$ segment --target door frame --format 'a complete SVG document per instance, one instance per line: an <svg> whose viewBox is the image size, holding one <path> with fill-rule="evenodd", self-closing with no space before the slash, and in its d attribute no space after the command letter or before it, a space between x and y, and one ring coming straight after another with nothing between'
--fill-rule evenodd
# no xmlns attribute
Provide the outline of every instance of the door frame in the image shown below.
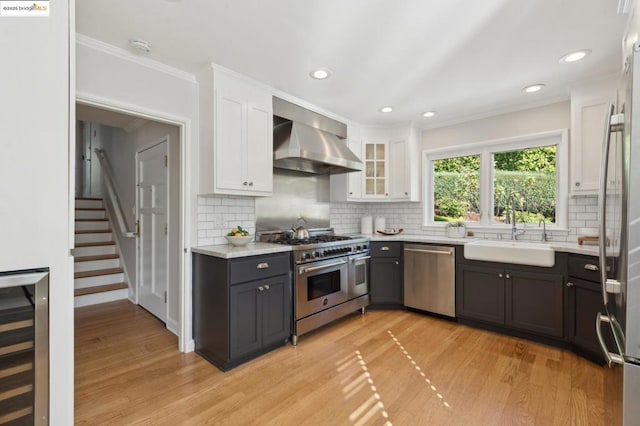
<svg viewBox="0 0 640 426"><path fill-rule="evenodd" d="M140 201L138 184L140 179L139 158L140 153L166 142L166 149L165 154L168 163L170 160L170 135L168 134L159 139L145 144L136 150L135 157L135 180L136 184L135 209L135 213L136 221L138 221L140 216ZM167 295L170 279L170 252L171 248L170 241L170 232L172 232L169 226L171 215L171 210L170 171L168 166L165 167L166 190L166 212L167 240L165 256L166 262L166 268L165 275L167 279L166 289ZM140 305L139 297L140 293L141 267L141 240L139 235L136 242L136 281L135 304ZM165 305L165 323L168 323L168 301ZM140 230L136 229L137 233Z"/></svg>
<svg viewBox="0 0 640 426"><path fill-rule="evenodd" d="M143 107L138 105L119 101L83 92L76 91L75 102L103 109L148 119L179 127L180 143L180 214L182 219L179 229L179 244L182 254L179 258L179 264L178 315L177 324L167 318L167 328L178 336L178 349L182 352L191 352L195 349L192 333L191 305L192 301L191 280L190 248L195 237L192 225L197 219L195 208L197 204L195 190L197 183L197 175L191 176L192 164L196 162L196 158L192 159L193 154L197 152L197 134L194 130L193 119Z"/></svg>

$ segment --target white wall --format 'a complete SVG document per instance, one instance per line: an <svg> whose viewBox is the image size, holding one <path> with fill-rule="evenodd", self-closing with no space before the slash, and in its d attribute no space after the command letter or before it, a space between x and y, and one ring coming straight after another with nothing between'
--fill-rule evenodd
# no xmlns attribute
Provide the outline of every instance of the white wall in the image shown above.
<svg viewBox="0 0 640 426"><path fill-rule="evenodd" d="M466 144L536 133L565 128L570 128L571 120L570 102L566 101L549 105L486 118L423 131L422 136L422 149L430 149L457 146Z"/></svg>
<svg viewBox="0 0 640 426"><path fill-rule="evenodd" d="M136 183L136 152L149 146L153 143L168 137L169 143L169 160L170 174L169 189L170 193L169 214L170 221L168 225L170 253L169 268L168 295L167 299L168 307L167 327L176 333L179 320L179 260L182 251L179 244L180 218L180 132L177 126L149 121L147 124L130 133L121 129L113 128L111 138L103 143L103 147L112 167L122 204L122 208L127 219L127 223L133 225L135 221ZM120 248L130 282L130 296L135 300L136 272L136 239L120 237L119 232L116 231Z"/></svg>
<svg viewBox="0 0 640 426"><path fill-rule="evenodd" d="M0 50L3 64L0 68L0 208L0 271L6 271L44 267L50 267L50 409L50 425L68 425L73 423L73 289L71 248L70 209L73 181L69 166L75 143L70 141L74 128L70 120L69 55L69 28L74 26L69 17L69 6L73 7L73 1L62 0L51 2L50 16L34 18L0 18Z"/></svg>
<svg viewBox="0 0 640 426"><path fill-rule="evenodd" d="M197 195L198 163L197 159L198 145L198 85L193 76L138 56L83 36L78 35L76 66L77 78L77 97L82 102L109 109L138 114L159 121L165 121L173 124L186 123L181 129L181 138L184 142L187 155L183 157L186 173L184 181L186 202L181 204L185 224L184 247L188 250L183 255L184 269L182 275L184 286L180 295L180 305L184 306L184 310L180 313L181 325L179 344L181 350L191 350L191 290L190 247L197 242Z"/></svg>

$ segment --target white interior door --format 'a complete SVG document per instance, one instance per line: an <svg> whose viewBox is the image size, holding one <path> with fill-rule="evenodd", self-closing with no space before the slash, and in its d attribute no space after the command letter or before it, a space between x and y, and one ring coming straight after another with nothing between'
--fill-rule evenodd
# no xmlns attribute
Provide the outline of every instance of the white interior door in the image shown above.
<svg viewBox="0 0 640 426"><path fill-rule="evenodd" d="M138 275L137 279L138 293L138 303L144 308L160 319L165 322L167 317L166 300L168 273L167 210L168 200L167 167L168 144L166 139L156 145L139 152L137 156L137 175L138 179L137 188L137 207L139 224L138 265Z"/></svg>

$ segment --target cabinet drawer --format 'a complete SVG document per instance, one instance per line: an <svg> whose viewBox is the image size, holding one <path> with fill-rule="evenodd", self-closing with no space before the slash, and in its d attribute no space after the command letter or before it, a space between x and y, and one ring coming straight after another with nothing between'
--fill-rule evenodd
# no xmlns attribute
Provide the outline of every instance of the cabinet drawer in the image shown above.
<svg viewBox="0 0 640 426"><path fill-rule="evenodd" d="M568 275L571 277L575 277L594 282L600 282L600 266L598 257L577 255L570 255L568 261Z"/></svg>
<svg viewBox="0 0 640 426"><path fill-rule="evenodd" d="M229 281L231 285L249 281L257 280L279 275L288 274L290 270L290 253L279 253L279 254L260 256L254 256L245 258L230 260L230 277Z"/></svg>
<svg viewBox="0 0 640 426"><path fill-rule="evenodd" d="M401 257L402 251L402 242L371 242L370 247L371 257L394 257L398 258Z"/></svg>

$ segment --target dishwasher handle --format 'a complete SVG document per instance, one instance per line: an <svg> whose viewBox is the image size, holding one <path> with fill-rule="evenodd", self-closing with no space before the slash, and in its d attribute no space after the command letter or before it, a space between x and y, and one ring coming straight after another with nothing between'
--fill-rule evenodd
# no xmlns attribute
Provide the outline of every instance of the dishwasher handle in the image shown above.
<svg viewBox="0 0 640 426"><path fill-rule="evenodd" d="M424 253L428 254L447 255L452 255L454 251L450 249L446 251L436 250L417 249L409 248L405 248L404 251L409 252Z"/></svg>

